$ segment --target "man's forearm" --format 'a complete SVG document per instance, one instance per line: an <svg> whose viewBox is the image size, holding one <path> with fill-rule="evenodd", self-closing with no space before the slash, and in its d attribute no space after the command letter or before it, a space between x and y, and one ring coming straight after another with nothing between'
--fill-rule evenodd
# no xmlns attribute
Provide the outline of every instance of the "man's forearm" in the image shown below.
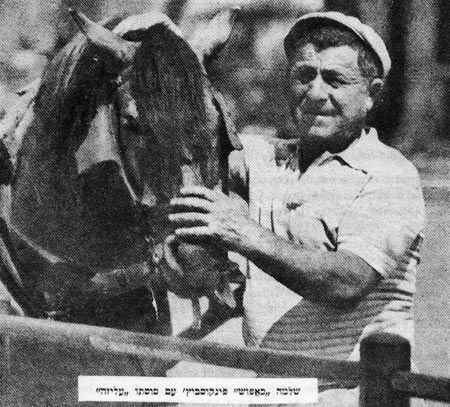
<svg viewBox="0 0 450 407"><path fill-rule="evenodd" d="M378 274L363 260L350 252L337 250L333 252L308 249L300 245L286 240L278 236L254 222L250 222L245 227L245 235L238 248L238 252L246 257L261 269L281 283L309 300L330 303L344 306L358 299L372 289L379 279Z"/></svg>
<svg viewBox="0 0 450 407"><path fill-rule="evenodd" d="M176 225L175 234L180 240L213 242L223 248L237 252L246 257L267 273L292 290L313 301L332 303L336 306L344 306L358 299L372 289L379 279L377 272L358 256L342 250L332 251L312 250L279 237L267 229L263 228L249 217L247 204L241 199L229 197L218 191L214 191L198 186L184 187L180 192L181 197L171 199L171 206L174 213L169 214L169 220Z"/></svg>

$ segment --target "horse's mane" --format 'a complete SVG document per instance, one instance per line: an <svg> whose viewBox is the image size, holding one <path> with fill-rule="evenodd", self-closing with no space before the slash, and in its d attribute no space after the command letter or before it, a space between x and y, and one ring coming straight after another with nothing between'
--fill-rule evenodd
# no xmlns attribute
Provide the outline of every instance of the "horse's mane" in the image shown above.
<svg viewBox="0 0 450 407"><path fill-rule="evenodd" d="M48 144L48 151L56 151L71 149L76 150L83 140L94 113L100 84L105 82L104 71L100 63L88 46L88 41L79 33L72 41L67 44L47 66L42 79L40 88L36 97L35 106L35 111L47 127L49 137L45 139Z"/></svg>
<svg viewBox="0 0 450 407"><path fill-rule="evenodd" d="M114 78L109 74L102 60L102 55L90 46L89 40L81 33L77 33L73 39L64 46L48 64L44 72L39 90L36 96L35 109L40 118L56 127L51 129L52 135L48 141L50 150L61 148L66 149L76 149L83 140L89 125L95 113L95 109L103 87L110 85ZM121 21L126 15L117 14L100 22L106 29L111 29Z"/></svg>

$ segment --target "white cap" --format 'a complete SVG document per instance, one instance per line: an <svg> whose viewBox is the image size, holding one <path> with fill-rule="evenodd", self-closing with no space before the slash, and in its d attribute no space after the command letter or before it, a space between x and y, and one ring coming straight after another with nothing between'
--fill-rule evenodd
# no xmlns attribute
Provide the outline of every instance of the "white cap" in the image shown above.
<svg viewBox="0 0 450 407"><path fill-rule="evenodd" d="M364 44L368 45L379 59L383 72L383 80L388 74L391 67L391 60L385 44L382 38L369 26L361 22L358 18L346 15L342 13L330 11L331 12L315 12L306 14L299 18L290 30L284 40L284 46L287 56L291 53L299 36L300 32L304 31L304 26L316 20L320 26L320 21L331 21L347 28L363 41Z"/></svg>

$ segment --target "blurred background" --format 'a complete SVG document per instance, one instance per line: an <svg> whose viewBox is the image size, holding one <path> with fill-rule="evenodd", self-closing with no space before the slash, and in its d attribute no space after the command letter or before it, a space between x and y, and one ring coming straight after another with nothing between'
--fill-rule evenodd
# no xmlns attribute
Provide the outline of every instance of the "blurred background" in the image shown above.
<svg viewBox="0 0 450 407"><path fill-rule="evenodd" d="M0 119L17 96L16 91L40 75L47 62L71 37L76 30L67 12L68 5L75 7L97 21L115 12L125 10L132 13L154 10L166 12L188 35L201 28L205 21L221 8L238 5L242 7L231 41L212 68L212 81L225 95L240 131L277 132L280 137L289 137L292 130L284 94L286 61L282 49L282 40L296 18L309 11L326 10L342 11L358 17L376 29L386 41L393 63L383 100L371 118L385 142L400 149L420 170L427 202L428 222L424 251L424 259L418 280L417 325L417 351L419 366L423 371L448 375L448 278L450 238L449 194L450 110L450 2L446 0L414 0L404 1L382 0L185 0L0 0Z"/></svg>
<svg viewBox="0 0 450 407"><path fill-rule="evenodd" d="M40 74L47 61L75 33L75 28L67 13L67 6L76 7L93 19L98 20L118 11L141 12L155 9L166 12L188 34L201 28L205 20L223 7L240 5L242 9L232 40L214 67L212 80L227 95L240 131L249 126L276 128L281 136L289 136L291 125L283 96L285 60L281 45L284 37L295 18L306 12L325 9L342 11L358 17L375 28L385 40L393 60L393 67L383 101L372 117L384 140L399 147L407 156L416 155L419 167L427 167L428 155L436 159L448 157L450 138L448 129L450 125L450 3L446 0L413 0L405 2L390 0L134 0L0 0L0 118L14 97L13 92ZM443 158L438 166L443 170L449 170ZM428 171L438 169L423 168Z"/></svg>

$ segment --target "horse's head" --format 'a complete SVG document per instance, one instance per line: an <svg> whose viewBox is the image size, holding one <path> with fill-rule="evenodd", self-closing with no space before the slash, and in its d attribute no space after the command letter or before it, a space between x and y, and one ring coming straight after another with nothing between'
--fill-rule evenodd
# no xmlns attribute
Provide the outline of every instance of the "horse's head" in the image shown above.
<svg viewBox="0 0 450 407"><path fill-rule="evenodd" d="M218 15L212 20L208 38L196 39L196 48L192 47L172 22L163 14L153 13L112 20L104 26L92 22L79 12L71 11L83 34L77 36L51 61L44 75L34 108L35 117L24 139L15 185L15 221L22 231L47 249L77 262L107 267L140 261L147 256L148 238L159 240L167 231L168 226L161 215L167 203L178 191L180 186L193 183L212 187L222 182L222 188L226 189L226 159L229 152L241 146L221 96L213 87L207 77L207 64L228 39L234 15L232 10Z"/></svg>
<svg viewBox="0 0 450 407"><path fill-rule="evenodd" d="M215 32L220 38L210 38L195 51L183 38L175 26L163 15L154 14L140 17L150 28L136 28L135 18L126 19L114 29L123 37L140 43L132 42L130 55L124 57L124 65L132 58L131 66L123 75L124 85L118 89L118 103L121 119L119 139L130 182L142 197L144 202L152 204L155 198L160 203L166 202L177 192L182 184L193 183L214 187L225 176L219 172L224 169L228 152L240 145L220 94L212 86L208 79L203 61L209 58L226 40L230 32L233 13L229 11L216 17L210 24L217 27ZM226 25L218 25L223 17L227 18Z"/></svg>

